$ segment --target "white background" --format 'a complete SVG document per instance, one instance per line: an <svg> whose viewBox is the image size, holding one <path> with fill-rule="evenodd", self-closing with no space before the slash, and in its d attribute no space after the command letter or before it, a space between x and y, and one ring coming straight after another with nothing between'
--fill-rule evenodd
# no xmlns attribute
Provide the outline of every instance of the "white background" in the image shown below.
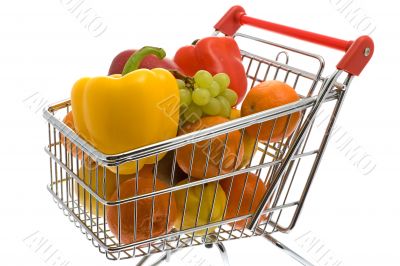
<svg viewBox="0 0 400 266"><path fill-rule="evenodd" d="M72 265L133 265L133 260L114 263L106 260L62 214L53 202L45 187L49 179L48 160L43 150L46 140L46 125L41 116L42 105L67 98L72 84L80 77L106 74L112 58L121 50L149 45L164 47L170 56L181 46L197 38L209 35L214 24L232 4L242 4L249 15L347 39L353 39L365 33L365 29L337 8L349 1L341 0L267 1L263 0L241 1L103 1L85 0L83 5L94 10L100 17L104 33L96 37L97 32L86 28L69 9L68 0L51 0L29 1L3 1L0 5L0 89L1 161L0 248L2 265L51 265L42 250L36 251L37 245L31 242L31 235L45 239L52 251ZM334 265L335 260L344 265L399 265L398 241L400 220L398 142L399 105L398 64L400 58L398 29L400 12L394 1L350 1L354 11L358 7L376 29L371 35L376 43L376 52L372 60L360 77L354 80L338 122L348 138L353 138L353 144L365 153L376 168L368 174L342 151L338 143L329 145L298 225L286 238L286 243L314 261L324 254L302 241L305 234L334 259L328 264L316 261L316 265ZM232 265L299 265L262 238L255 238L226 243ZM175 257L170 265L222 265L216 250L209 251L201 247L189 252L185 251ZM327 62L335 63L341 54L324 48L323 55ZM295 41L294 46L309 50L309 45Z"/></svg>

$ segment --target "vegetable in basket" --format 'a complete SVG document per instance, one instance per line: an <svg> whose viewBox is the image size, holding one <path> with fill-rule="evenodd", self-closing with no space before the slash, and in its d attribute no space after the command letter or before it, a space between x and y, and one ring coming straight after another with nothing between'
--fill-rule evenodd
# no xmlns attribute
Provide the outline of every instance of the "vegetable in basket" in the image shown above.
<svg viewBox="0 0 400 266"><path fill-rule="evenodd" d="M241 54L238 46L235 40L231 37L214 37L207 37L200 40L194 45L184 46L178 50L174 57L174 61L181 69L184 74L192 76L199 70L207 70L213 75L220 73L226 73L230 78L230 84L229 88L235 91L238 95L237 103L240 103L246 94L247 84L247 79L245 71L241 61Z"/></svg>
<svg viewBox="0 0 400 266"><path fill-rule="evenodd" d="M78 134L102 153L111 155L129 151L147 145L175 137L177 133L179 118L179 112L174 111L179 107L179 92L176 80L168 70L157 68L152 70L144 69L137 69L142 59L149 54L153 54L161 58L165 57L164 49L151 47L144 47L131 56L124 68L122 75L103 76L91 78L83 78L77 81L71 90L71 102L75 128ZM119 174L136 173L136 161L132 161L119 166ZM155 155L138 160L138 167L139 171L145 164L155 163ZM109 167L111 171L116 172L116 167ZM162 159L165 154L159 154L158 159Z"/></svg>

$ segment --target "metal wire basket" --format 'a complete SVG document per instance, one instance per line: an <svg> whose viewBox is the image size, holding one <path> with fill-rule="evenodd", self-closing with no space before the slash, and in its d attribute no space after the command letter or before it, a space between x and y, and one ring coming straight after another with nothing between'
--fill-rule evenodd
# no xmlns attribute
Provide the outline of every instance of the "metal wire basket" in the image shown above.
<svg viewBox="0 0 400 266"><path fill-rule="evenodd" d="M63 212L108 259L114 260L145 256L162 252L170 253L185 247L216 244L224 254L223 241L258 236L263 236L283 249L304 265L313 265L271 236L277 232L289 232L295 226L327 144L336 119L353 76L359 74L372 56L373 48L372 40L364 36L353 42L349 42L248 17L241 7L237 6L230 9L216 25L216 33L234 36L239 45L250 88L264 80L281 80L295 88L301 99L296 102L268 110L195 132L120 154L110 155L101 153L76 134L61 120L71 109L69 100L52 105L44 110L44 117L48 122L48 145L44 149L49 156L50 182L48 189ZM258 125L258 135L262 124L272 120L274 125L279 118L287 117L286 130L293 114L300 114L300 121L291 135L278 141L255 142L250 153L251 158L249 164L221 174L222 157L218 175L204 179L195 179L188 176L189 182L177 185L177 151L188 144L193 147L201 142L206 143L209 150L212 139L221 136L227 141L230 132L240 131L240 145L242 145L246 127ZM262 180L267 189L255 212L226 218L226 204L223 211L224 215L220 220L212 220L211 215L206 223L199 223L200 203L198 209L194 226L178 227L168 231L172 195L179 191L188 192L190 188L199 187L203 198L205 186L245 173L253 173ZM248 35L236 31L244 24L257 27L345 51L345 55L331 76L322 76L325 64L321 56ZM136 194L131 197L111 199L106 195L106 184L114 183L118 192L123 178L118 172L118 168L125 163L139 160L154 155L156 160L153 172L154 180L152 190L143 194ZM137 239L138 229L136 225L141 218L135 210L134 237L132 242L125 245L121 239L121 207L125 204L137 204L146 199L152 199L151 218L148 238ZM164 232L153 234L153 217L155 199L162 196L168 199L168 211ZM118 234L111 233L106 217L108 207L118 208ZM168 188L156 189L156 183L159 178L159 167L169 167ZM320 107L330 116L322 122L314 123ZM253 54L250 49L256 45L266 54ZM214 189L211 209L213 213L218 184ZM208 153L206 164L201 166L206 172L210 158ZM245 221L246 226L234 227L238 221ZM111 166L117 169L114 174L106 169ZM164 152L169 159L157 159ZM190 168L196 165L192 155ZM229 199L231 195L227 193L225 198ZM183 208L185 213L187 199ZM136 189L140 185L136 180ZM166 166L163 161L169 160Z"/></svg>

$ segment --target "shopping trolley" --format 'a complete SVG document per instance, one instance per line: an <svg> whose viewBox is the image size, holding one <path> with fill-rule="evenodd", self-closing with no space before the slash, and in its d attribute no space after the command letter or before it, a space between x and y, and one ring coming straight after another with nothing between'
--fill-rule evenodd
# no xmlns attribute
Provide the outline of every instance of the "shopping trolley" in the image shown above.
<svg viewBox="0 0 400 266"><path fill-rule="evenodd" d="M224 258L224 264L229 265L223 242L256 236L263 236L304 265L313 265L275 238L274 233L287 233L295 227L331 134L337 117L353 77L359 75L372 56L374 49L373 41L367 36L362 36L353 41L346 41L265 21L248 16L242 7L234 5L215 26L214 35L228 35L234 37L240 48L250 88L265 80L280 80L293 87L300 97L299 101L237 119L228 122L122 153L113 155L103 154L77 135L61 120L71 109L71 102L67 100L50 106L44 110L44 117L48 122L48 145L44 150L49 156L50 180L48 190L64 213L97 249L109 259L114 260L143 257L139 264L143 264L151 254L161 253L156 264L183 248L201 245L208 247L217 246ZM186 191L198 185L204 190L205 185L250 172L256 174L267 185L267 189L255 212L231 218L200 224L196 223L190 228L176 227L161 234L149 236L129 243L122 243L120 233L114 235L110 230L105 214L109 206L120 207L124 204L132 204L144 199L153 199L161 195L171 195L178 191ZM256 141L252 148L250 161L246 166L205 179L193 179L186 183L175 185L176 156L179 148L210 140L219 136L227 138L230 132L237 131L241 133L240 146L246 127L257 125L260 132L261 124L288 116L286 129L291 117L294 113L301 113L300 121L292 134L277 141ZM118 168L123 164L136 161L151 156L155 156L154 183L157 178L157 170L163 159L158 161L158 156L166 153L171 158L169 184L168 188L158 189L154 186L151 192L117 200L111 200L105 197L104 188L108 182L115 182L118 190L120 186ZM243 25L292 37L345 52L332 75L324 76L325 62L321 56L238 31ZM94 179L84 180L85 167L93 173ZM246 226L238 229L231 224L246 220ZM104 174L107 167L117 168L114 175ZM327 115L323 121L317 121L322 110ZM259 47L257 54L253 53L255 47ZM191 159L191 167L197 162ZM150 224L154 223L152 215Z"/></svg>

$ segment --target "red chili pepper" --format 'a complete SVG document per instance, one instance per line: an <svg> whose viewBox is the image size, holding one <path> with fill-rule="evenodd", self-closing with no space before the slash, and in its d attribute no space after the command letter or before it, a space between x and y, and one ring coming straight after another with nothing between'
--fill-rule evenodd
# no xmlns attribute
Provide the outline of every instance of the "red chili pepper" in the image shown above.
<svg viewBox="0 0 400 266"><path fill-rule="evenodd" d="M200 40L194 45L185 46L179 49L175 55L174 62L180 67L185 75L192 76L199 70L203 69L208 71L214 75L222 72L227 74L230 78L230 83L229 88L235 91L238 95L238 103L240 103L246 94L247 84L247 80L244 68L242 64L240 50L235 40L231 37L207 37Z"/></svg>

